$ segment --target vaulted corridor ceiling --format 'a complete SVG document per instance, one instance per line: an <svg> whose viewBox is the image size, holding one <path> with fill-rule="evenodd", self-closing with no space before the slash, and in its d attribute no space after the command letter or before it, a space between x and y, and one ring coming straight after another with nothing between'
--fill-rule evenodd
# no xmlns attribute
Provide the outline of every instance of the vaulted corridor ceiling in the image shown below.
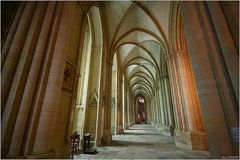
<svg viewBox="0 0 240 160"><path fill-rule="evenodd" d="M168 36L170 6L170 2L161 2L161 5L156 5L160 2L139 2L135 3L125 1L127 2L106 2L104 5L106 12L108 33L109 37L109 41L111 45L111 53L116 54L119 60L122 72L126 74L127 80L130 84L131 90L135 96L138 94L143 94L146 98L150 99L153 94L153 88L157 80L161 76L167 74L165 59L166 54L168 46ZM157 15L161 14L161 16Z"/></svg>

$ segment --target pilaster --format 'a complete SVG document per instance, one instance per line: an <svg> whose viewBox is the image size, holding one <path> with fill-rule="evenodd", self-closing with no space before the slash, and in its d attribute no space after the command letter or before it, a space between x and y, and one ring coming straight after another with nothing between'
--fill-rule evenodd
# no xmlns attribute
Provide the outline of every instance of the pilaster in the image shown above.
<svg viewBox="0 0 240 160"><path fill-rule="evenodd" d="M225 79L228 77L224 77L222 64L219 58L219 49L217 45L215 37L214 32L212 32L213 27L212 24L211 19L209 19L209 12L207 9L206 3L202 2L187 2L185 3L180 3L180 9L182 17L183 23L183 27L189 51L189 56L191 60L193 72L196 83L199 99L201 109L205 126L206 132L208 136L209 147L211 154L212 158L221 158L224 156L230 156L234 155L234 149L231 134L231 130L232 124L229 124L227 120L225 106L230 107L233 101L227 98L229 94ZM194 36L197 32L198 36ZM223 94L225 98L222 97ZM222 105L227 104L229 105ZM215 134L220 133L222 134Z"/></svg>

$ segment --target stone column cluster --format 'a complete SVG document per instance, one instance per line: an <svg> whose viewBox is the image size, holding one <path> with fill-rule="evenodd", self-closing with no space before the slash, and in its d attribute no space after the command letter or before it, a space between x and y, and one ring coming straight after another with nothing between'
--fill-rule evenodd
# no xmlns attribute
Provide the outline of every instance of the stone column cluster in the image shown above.
<svg viewBox="0 0 240 160"><path fill-rule="evenodd" d="M187 50L183 49L174 52L167 57L168 67L169 71L169 75L171 78L171 88L173 103L173 107L175 118L175 142L177 146L198 150L208 150L207 138L204 130L198 98L194 81L190 64L188 57Z"/></svg>
<svg viewBox="0 0 240 160"><path fill-rule="evenodd" d="M239 57L234 40L227 22L228 15L231 14L231 21L236 22L235 18L239 16L235 13L231 10L238 6L229 6L228 2L226 2L224 7L222 2L206 2L208 3L200 2L197 3L193 2L188 2L184 3L180 3L180 11L183 22L183 27L189 52L189 57L191 60L194 77L199 97L200 106L209 144L209 148L211 152L211 156L214 158L222 158L223 156L238 155L238 142L234 141L232 132L233 128L239 125L237 119L239 118L237 109L239 100L238 93L235 91L239 89L239 79L237 71L239 68ZM227 10L222 10L226 6L230 8ZM235 23L235 27L240 25ZM197 127L193 125L190 127Z"/></svg>
<svg viewBox="0 0 240 160"><path fill-rule="evenodd" d="M124 117L123 112L123 100L125 97L123 95L123 79L120 66L118 63L117 70L117 120L116 133L119 134L120 134L124 132L123 129L123 115Z"/></svg>
<svg viewBox="0 0 240 160"><path fill-rule="evenodd" d="M152 124L153 124L165 135L173 135L174 124L173 117L172 104L170 96L171 95L169 89L169 80L167 75L163 76L156 81L156 86L154 90L153 97L150 103L151 105L151 111Z"/></svg>
<svg viewBox="0 0 240 160"><path fill-rule="evenodd" d="M15 158L47 158L62 156L57 147L61 147L61 151L66 157L68 152L65 142L67 134L68 114L61 119L63 127L61 131L61 135L55 132L58 125L56 122L59 118L59 108L63 103L60 99L66 98L62 89L63 85L64 72L68 54L77 55L78 41L77 34L70 30L80 30L81 19L80 8L76 2L71 3L59 2L21 2L9 31L3 44L3 50L4 59L2 59L2 82L1 80L2 92L1 102L2 126L1 130L2 136L1 140L2 148L2 157ZM69 112L72 103L65 107ZM59 142L60 146L55 146L55 141ZM69 94L73 94L75 90L70 90ZM72 38L72 42L68 40ZM76 75L72 75L73 79Z"/></svg>

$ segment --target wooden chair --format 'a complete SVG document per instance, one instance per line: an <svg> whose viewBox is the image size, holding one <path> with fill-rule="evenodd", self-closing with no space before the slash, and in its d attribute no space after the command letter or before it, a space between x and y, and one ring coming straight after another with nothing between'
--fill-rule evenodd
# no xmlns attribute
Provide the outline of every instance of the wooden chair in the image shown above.
<svg viewBox="0 0 240 160"><path fill-rule="evenodd" d="M73 135L70 136L70 143L71 141L70 150L70 159L73 159L73 155L77 153L77 152L80 148L79 149L80 144L79 146L80 141L80 137L78 133L77 135L77 132L74 132Z"/></svg>

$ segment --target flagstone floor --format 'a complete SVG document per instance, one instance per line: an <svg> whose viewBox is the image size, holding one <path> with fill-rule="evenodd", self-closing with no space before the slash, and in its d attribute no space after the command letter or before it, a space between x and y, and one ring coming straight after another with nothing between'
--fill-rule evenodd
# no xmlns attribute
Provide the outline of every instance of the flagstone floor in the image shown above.
<svg viewBox="0 0 240 160"><path fill-rule="evenodd" d="M175 146L174 139L173 137L163 135L156 129L152 125L138 124L140 125L135 125L129 129L124 131L126 133L119 135L113 135L113 140L111 144L107 146L97 147L98 153L93 155L89 154L81 154L74 156L74 159L205 159L210 158L210 153L207 151L196 151L185 149Z"/></svg>

